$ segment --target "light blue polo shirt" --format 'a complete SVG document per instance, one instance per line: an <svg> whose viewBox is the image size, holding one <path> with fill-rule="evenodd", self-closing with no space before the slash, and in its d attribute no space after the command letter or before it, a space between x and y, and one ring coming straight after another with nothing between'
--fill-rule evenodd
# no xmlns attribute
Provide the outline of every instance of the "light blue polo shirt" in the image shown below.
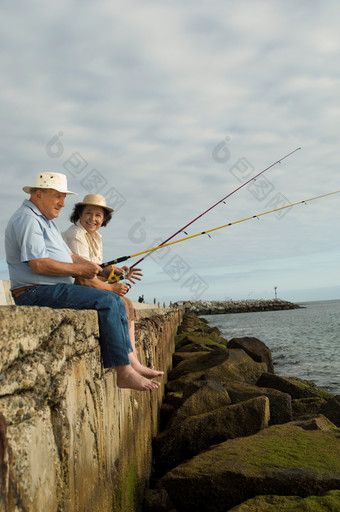
<svg viewBox="0 0 340 512"><path fill-rule="evenodd" d="M57 226L53 220L49 221L32 202L28 200L24 200L23 204L13 215L9 221L5 233L5 240L6 258L9 269L9 273L11 282L11 289L32 285L54 285L60 283L73 284L73 277L61 277L42 275L34 273L29 265L29 261L42 258L50 258L57 261L62 262L72 263L71 250L64 241Z"/></svg>

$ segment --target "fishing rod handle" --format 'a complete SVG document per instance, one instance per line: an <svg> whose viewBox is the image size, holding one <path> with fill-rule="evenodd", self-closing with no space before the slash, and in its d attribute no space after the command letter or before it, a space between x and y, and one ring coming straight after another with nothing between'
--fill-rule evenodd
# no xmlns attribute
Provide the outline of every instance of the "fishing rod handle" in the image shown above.
<svg viewBox="0 0 340 512"><path fill-rule="evenodd" d="M131 257L129 256L125 256L114 259L108 262L105 262L99 265L100 267L104 268L111 265L125 261Z"/></svg>

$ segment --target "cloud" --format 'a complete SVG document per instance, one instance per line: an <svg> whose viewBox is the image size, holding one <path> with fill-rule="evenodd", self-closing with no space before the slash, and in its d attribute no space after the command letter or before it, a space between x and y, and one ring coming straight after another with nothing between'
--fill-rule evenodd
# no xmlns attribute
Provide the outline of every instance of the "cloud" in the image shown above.
<svg viewBox="0 0 340 512"><path fill-rule="evenodd" d="M283 194L290 203L339 189L337 145L339 129L339 75L336 63L340 45L338 25L340 5L334 0L321 5L318 1L291 2L242 0L238 2L162 2L129 0L122 5L106 1L98 3L62 0L50 6L41 1L20 3L15 0L3 4L1 16L1 103L2 207L5 212L0 224L1 240L8 219L24 198L21 187L32 182L41 169L67 173L70 184L82 196L88 192L86 176L96 171L102 180L101 193L106 194L113 186L125 202L103 234L106 255L110 257L145 249L158 237L166 238L240 185L231 168L243 158L250 164L254 175L299 146L303 149L268 171L265 176L271 185L271 193L261 201L246 187L190 227L190 234L266 210L275 195ZM270 273L270 261L298 256L306 288L319 285L317 274L308 271L314 254L338 254L338 195L293 210L282 219L266 216L257 221L237 225L208 239L199 239L172 250L189 262L192 275L212 266L221 270L237 260L251 270L255 259ZM191 293L169 277L160 265L155 266L149 261L146 266L144 281L165 297L175 300L177 294ZM65 164L77 152L87 164L82 173L71 173ZM213 150L228 138L229 159L223 163L213 159ZM58 222L62 230L68 226L68 217L77 198L69 198L64 212ZM59 156L51 156L47 145L57 134L63 147ZM129 234L137 222L142 224L146 236L137 244ZM209 284L209 295L220 294L220 286ZM255 279L254 294L262 289ZM288 281L290 270L281 271Z"/></svg>

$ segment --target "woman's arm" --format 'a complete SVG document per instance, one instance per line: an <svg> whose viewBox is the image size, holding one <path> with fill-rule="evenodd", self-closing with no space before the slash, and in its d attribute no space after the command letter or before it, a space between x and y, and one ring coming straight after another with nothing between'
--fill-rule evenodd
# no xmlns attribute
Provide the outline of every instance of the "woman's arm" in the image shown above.
<svg viewBox="0 0 340 512"><path fill-rule="evenodd" d="M128 291L130 287L124 283L108 283L103 280L99 277L95 277L92 279L88 279L81 277L77 277L75 283L80 285L92 287L108 291L115 293L120 296L124 296Z"/></svg>

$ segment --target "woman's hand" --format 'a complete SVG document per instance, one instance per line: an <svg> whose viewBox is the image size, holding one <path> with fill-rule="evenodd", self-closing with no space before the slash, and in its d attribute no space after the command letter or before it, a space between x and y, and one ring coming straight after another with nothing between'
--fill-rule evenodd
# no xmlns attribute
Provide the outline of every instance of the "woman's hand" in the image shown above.
<svg viewBox="0 0 340 512"><path fill-rule="evenodd" d="M134 268L130 269L128 266L120 267L114 266L114 268L115 274L119 275L121 273L126 272L127 274L126 278L134 284L135 284L136 280L141 281L143 275L140 268ZM103 277L107 280L112 271L113 266L109 266L105 267L99 274L99 276Z"/></svg>
<svg viewBox="0 0 340 512"><path fill-rule="evenodd" d="M142 269L140 268L134 268L130 269L129 267L125 266L120 270L127 272L128 273L127 278L130 281L134 284L135 284L135 280L141 281L143 275L141 272Z"/></svg>

